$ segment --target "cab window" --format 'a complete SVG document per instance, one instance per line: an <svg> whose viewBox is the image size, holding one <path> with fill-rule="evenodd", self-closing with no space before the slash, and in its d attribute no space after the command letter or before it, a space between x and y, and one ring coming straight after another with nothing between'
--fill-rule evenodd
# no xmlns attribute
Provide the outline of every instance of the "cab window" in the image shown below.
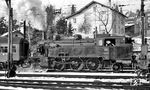
<svg viewBox="0 0 150 90"><path fill-rule="evenodd" d="M105 39L104 43L105 41L104 46L114 46L116 43L115 39Z"/></svg>
<svg viewBox="0 0 150 90"><path fill-rule="evenodd" d="M125 42L126 44L130 44L134 41L130 38L125 38Z"/></svg>

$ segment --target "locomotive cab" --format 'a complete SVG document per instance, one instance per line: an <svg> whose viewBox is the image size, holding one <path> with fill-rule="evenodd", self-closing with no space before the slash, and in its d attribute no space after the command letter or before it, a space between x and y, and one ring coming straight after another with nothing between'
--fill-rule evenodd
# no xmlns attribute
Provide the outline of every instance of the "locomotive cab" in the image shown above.
<svg viewBox="0 0 150 90"><path fill-rule="evenodd" d="M113 36L105 35L107 36L103 35L98 35L100 36L97 36L96 40L96 44L99 46L107 46L106 43L107 45L107 41L109 41L114 45L116 46L117 44L117 46L129 44L131 45L133 41L130 37L120 36Z"/></svg>
<svg viewBox="0 0 150 90"><path fill-rule="evenodd" d="M131 64L131 58L133 54L132 51L133 48L132 43L132 39L130 37L120 36L100 36L96 38L96 43L98 47L99 45L99 48L104 48L103 55L104 53L103 58L104 60L102 61L106 64L103 65L107 67L108 66L110 67L112 65L113 65L112 68L114 70L120 70L120 69L124 67L122 66L130 66ZM110 66L109 65L110 63Z"/></svg>

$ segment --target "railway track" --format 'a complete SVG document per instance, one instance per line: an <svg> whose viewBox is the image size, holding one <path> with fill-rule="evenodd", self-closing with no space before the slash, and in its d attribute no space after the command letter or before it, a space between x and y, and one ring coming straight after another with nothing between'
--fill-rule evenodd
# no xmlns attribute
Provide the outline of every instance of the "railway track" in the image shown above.
<svg viewBox="0 0 150 90"><path fill-rule="evenodd" d="M102 89L100 90L107 89L125 89L139 90L143 89L146 90L150 90L150 86L149 83L145 82L143 82L139 84L132 84L132 80L137 79L137 75L133 73L95 73L85 73L71 72L65 73L67 72L58 72L40 73L35 72L33 73L26 72L22 73L17 73L17 76L12 78L8 78L4 77L4 72L0 72L1 77L0 78L0 86L8 86L17 87L28 88L41 89L60 90L86 90ZM141 77L138 79L142 79L142 77Z"/></svg>
<svg viewBox="0 0 150 90"><path fill-rule="evenodd" d="M99 89L103 88L108 89L133 89L137 90L137 89L141 90L139 89L149 90L150 88L150 86L147 84L145 84L137 86L133 86L129 83L131 82L123 82L125 83L117 82L102 82L98 80L91 81L89 80L84 81L74 80L33 80L25 79L27 80L19 79L0 79L0 85L2 86L6 86L21 87L26 88L43 89L47 89L58 90L56 89L61 90L65 90L72 89L70 90L77 89L75 90L79 89L83 90L89 88Z"/></svg>

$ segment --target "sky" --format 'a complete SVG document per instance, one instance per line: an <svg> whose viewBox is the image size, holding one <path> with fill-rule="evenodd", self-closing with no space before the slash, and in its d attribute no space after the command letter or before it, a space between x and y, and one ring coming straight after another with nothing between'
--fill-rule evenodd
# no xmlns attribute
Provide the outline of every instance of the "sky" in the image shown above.
<svg viewBox="0 0 150 90"><path fill-rule="evenodd" d="M94 0L45 0L47 1L54 4L58 7L59 7L70 4L75 4L79 7L82 7L92 1ZM140 8L140 1L142 0L111 0L112 3L120 4L129 5L123 8L128 9L132 10L131 9L133 10L137 8ZM97 1L104 4L107 4L109 0L95 0L93 1ZM127 8L130 7L132 8Z"/></svg>
<svg viewBox="0 0 150 90"><path fill-rule="evenodd" d="M50 4L55 5L56 8L61 8L61 7L73 4L77 5L75 6L79 8L80 8L92 1L94 1L92 0L12 0L12 6L14 7L21 6L17 3L23 2L24 4L28 4L24 2L29 1L30 1L34 3L35 2L40 3L42 8L43 7L44 7ZM110 0L113 2L111 3L121 4L128 5L124 7L122 8L126 10L134 10L138 8L139 10L140 6L140 1L142 0ZM2 16L2 14L6 14L3 12L5 12L7 7L6 6L5 0L0 0L0 8L1 6L0 11L1 9L0 14L1 14L0 16ZM109 0L95 0L96 1L101 2L99 3L107 4Z"/></svg>
<svg viewBox="0 0 150 90"><path fill-rule="evenodd" d="M70 5L75 4L76 8L77 6L77 10L78 10L84 6L92 1L94 0L92 0L12 0L12 6L14 10L14 18L18 20L22 20L25 19L31 22L34 27L36 24L36 28L44 29L43 28L45 27L43 23L45 23L45 17L46 13L44 11L46 6L50 5L50 4L55 6L55 8L62 8L62 7ZM113 4L114 3L120 5L127 5L123 7L123 9L125 12L130 11L134 11L135 13L136 9L140 9L140 1L142 0L111 0ZM1 17L5 16L4 17L8 18L8 10L7 6L5 2L5 0L0 0L0 17ZM109 0L95 0L93 1L101 2L99 3L105 4L107 5ZM149 7L150 3L149 4L149 5L145 3L145 7ZM35 7L37 8L32 8Z"/></svg>

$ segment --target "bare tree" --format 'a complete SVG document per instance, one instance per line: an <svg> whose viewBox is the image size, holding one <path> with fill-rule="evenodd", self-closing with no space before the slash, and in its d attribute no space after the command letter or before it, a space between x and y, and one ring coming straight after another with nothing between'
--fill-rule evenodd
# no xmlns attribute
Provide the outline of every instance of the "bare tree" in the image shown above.
<svg viewBox="0 0 150 90"><path fill-rule="evenodd" d="M55 11L52 5L51 5L49 6L48 6L45 10L47 14L47 38L52 39L53 39L53 33L54 31L53 22L55 18L55 14L54 13Z"/></svg>
<svg viewBox="0 0 150 90"><path fill-rule="evenodd" d="M109 9L106 9L104 10L98 7L96 9L96 13L98 13L94 15L96 15L96 19L97 17L99 22L100 21L104 27L106 33L109 34L112 29L112 28L114 24L113 21L114 23L115 17L112 18L112 23L110 27L109 29L109 27L110 13Z"/></svg>
<svg viewBox="0 0 150 90"><path fill-rule="evenodd" d="M79 31L85 33L85 34L89 33L89 32L91 29L91 25L89 15L87 12L85 15L84 13L84 19L83 23L79 26Z"/></svg>

